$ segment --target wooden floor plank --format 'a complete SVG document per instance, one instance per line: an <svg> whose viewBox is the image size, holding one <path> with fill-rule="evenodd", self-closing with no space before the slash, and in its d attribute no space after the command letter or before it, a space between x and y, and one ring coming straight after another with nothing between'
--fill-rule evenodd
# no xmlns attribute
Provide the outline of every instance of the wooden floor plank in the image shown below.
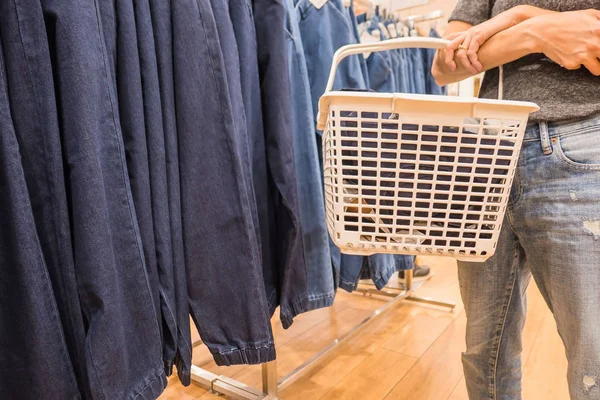
<svg viewBox="0 0 600 400"><path fill-rule="evenodd" d="M413 366L410 370L385 399L390 400L447 400L462 377L462 368L460 356L465 347L464 343L466 319L463 311L459 317L455 319L433 344Z"/></svg>
<svg viewBox="0 0 600 400"><path fill-rule="evenodd" d="M194 400L208 392L205 389L193 384L187 387L180 384L178 380L171 382L159 398L159 399L164 400Z"/></svg>
<svg viewBox="0 0 600 400"><path fill-rule="evenodd" d="M370 355L348 375L329 391L322 399L325 400L380 400L385 397L410 369L417 359L394 352L383 349L378 349Z"/></svg>
<svg viewBox="0 0 600 400"><path fill-rule="evenodd" d="M391 350L416 358L421 357L425 352L438 338L442 333L456 318L455 314L440 310L423 307L416 305L408 305L402 308L403 313L400 317L402 320L402 327L382 346L386 349Z"/></svg>
<svg viewBox="0 0 600 400"><path fill-rule="evenodd" d="M464 376L463 377L456 386L454 390L448 399L449 400L469 400L469 399Z"/></svg>

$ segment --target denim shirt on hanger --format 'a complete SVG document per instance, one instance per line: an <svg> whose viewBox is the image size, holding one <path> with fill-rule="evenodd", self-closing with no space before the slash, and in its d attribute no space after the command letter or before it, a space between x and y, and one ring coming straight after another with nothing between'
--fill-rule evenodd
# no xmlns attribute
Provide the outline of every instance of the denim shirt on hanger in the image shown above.
<svg viewBox="0 0 600 400"><path fill-rule="evenodd" d="M396 82L395 69L398 67L397 60L394 60L390 51L383 51L379 52L373 52L368 56L367 61L368 70L370 81L370 89L378 92L389 93L396 91ZM380 29L377 23L379 19L377 16L373 16L370 22L366 22L369 24L367 31L370 35L375 30L380 30ZM380 32L382 41L385 37L385 32Z"/></svg>
<svg viewBox="0 0 600 400"><path fill-rule="evenodd" d="M308 302L307 311L330 306L334 302L335 289L328 235L325 216L325 206L317 143L317 137L314 132L313 117L313 110L311 102L310 86L305 57L293 0L284 0L283 4L286 12L285 29L291 97L291 110L297 185L298 189L298 202L301 231L303 238L307 272L307 290Z"/></svg>
<svg viewBox="0 0 600 400"><path fill-rule="evenodd" d="M341 0L330 0L324 4L322 8L316 9L309 0L295 0L311 89L313 108L313 115L316 122L316 112L318 108L318 100L324 92L334 53L341 46L357 42L350 15L346 10ZM396 270L396 263L393 256L380 254L368 257L343 255L330 239L331 254L336 275L336 280L341 288L350 291L354 290L363 269L368 270L377 287L382 288ZM360 55L353 55L342 61L338 67L333 89L349 88L362 89L367 88L360 65ZM319 149L321 144L319 140Z"/></svg>

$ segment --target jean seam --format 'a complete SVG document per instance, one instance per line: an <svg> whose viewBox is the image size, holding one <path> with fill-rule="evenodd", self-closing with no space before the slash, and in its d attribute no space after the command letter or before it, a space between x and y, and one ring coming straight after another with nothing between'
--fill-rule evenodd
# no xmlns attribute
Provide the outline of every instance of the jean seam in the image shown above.
<svg viewBox="0 0 600 400"><path fill-rule="evenodd" d="M12 0L17 20L19 36L19 41L25 58L30 60L23 40L21 19L16 0ZM71 378L77 387L78 380L75 375L75 367L70 360L70 356L67 347L67 341L64 332L59 332L65 346L62 351L71 366ZM64 254L60 251L61 247L58 242L58 232L55 223L52 223L52 229L54 233L55 242L59 256ZM31 72L30 64L28 61L26 71L29 82L32 92L36 93ZM57 219L58 208L54 204L54 196L50 195L50 199L53 218ZM48 151L46 138L44 134L44 160L48 165ZM52 306L59 322L62 326L60 315L56 302L52 302ZM70 306L70 302L67 301L66 307L69 314L69 322L74 323L72 316L72 310ZM38 96L35 96L35 108L39 118L39 107ZM48 175L46 172L45 177L46 184L49 189L52 186ZM63 288L66 288L64 274L60 273ZM43 271L49 282L50 278L46 268ZM41 262L45 265L46 264L42 257L39 257ZM50 293L54 297L54 290L50 288ZM39 127L39 120L36 118L37 124ZM77 347L75 350L78 353Z"/></svg>
<svg viewBox="0 0 600 400"><path fill-rule="evenodd" d="M306 298L310 301L320 300L328 298L333 297L334 294L333 291L331 293L317 294L319 295L309 294Z"/></svg>
<svg viewBox="0 0 600 400"><path fill-rule="evenodd" d="M162 373L162 368L155 370L156 375L146 384L140 389L132 396L130 397L133 399L137 398L140 394L162 377L163 371Z"/></svg>
<svg viewBox="0 0 600 400"><path fill-rule="evenodd" d="M261 345L252 346L244 347L235 347L231 349L224 351L215 351L215 354L219 354L225 356L234 353L239 352L243 352L251 350L261 350L268 349L274 347L274 342L268 342L267 344Z"/></svg>
<svg viewBox="0 0 600 400"><path fill-rule="evenodd" d="M122 181L125 186L125 196L127 203L132 230L135 236L135 240L139 258L141 262L142 270L146 287L145 295L149 298L151 306L154 311L154 315L151 319L156 328L153 336L158 339L157 343L162 343L162 339L160 335L161 329L157 317L159 314L160 310L156 310L152 298L149 280L146 271L140 233L136 227L137 220L132 205L133 200L130 193L127 189L128 183L128 177L124 162L125 151L123 143L119 139L118 123L115 117L116 111L113 95L111 94L110 81L107 72L108 66L105 51L102 47L103 40L102 29L100 22L100 11L98 8L98 2L94 0L94 8L96 12L96 32L100 41L100 54L102 59L104 76L107 84L107 91L112 119L112 126L114 129L116 146L119 150L119 158L122 175ZM157 353L160 353L160 360L162 357L161 345L157 348ZM94 360L95 367L97 367ZM105 398L107 396L103 393Z"/></svg>
<svg viewBox="0 0 600 400"><path fill-rule="evenodd" d="M249 222L247 219L244 223L246 230L245 235L248 240L248 247L250 251L251 261L254 261L256 265L260 267L262 263L260 259L255 252L252 251L252 230L249 226L252 222L251 218ZM205 46L208 52L212 57L208 56L210 64L213 80L215 87L219 86L215 75L216 73L214 63L215 53L205 40ZM243 192L244 188L242 183L236 182L236 189L238 189L238 200L240 205L242 205L245 199L248 203L248 207L251 208L250 194ZM235 168L235 161L231 155L234 151L235 147L230 139L227 135L224 136L229 152L229 157L234 167L234 173L239 180L241 172ZM197 2L198 18L202 30L207 38L205 22L200 13L200 8ZM269 326L270 317L267 311L268 303L265 307L259 307L262 311L263 317ZM226 110L227 108L223 106L222 96L216 96L221 106L221 110ZM257 249L260 249L260 244L256 240ZM226 119L222 111L220 114L223 119ZM259 275L259 281L263 280L262 274ZM233 123L229 125L234 129ZM272 335L271 329L269 329L270 335ZM231 192L235 194L235 190ZM240 167L244 168L241 164Z"/></svg>
<svg viewBox="0 0 600 400"><path fill-rule="evenodd" d="M568 158L564 152L561 145L560 140L560 136L558 142L555 148L555 152L561 163L565 165L570 168L587 171L600 171L600 164L584 164L576 162Z"/></svg>
<svg viewBox="0 0 600 400"><path fill-rule="evenodd" d="M500 354L500 349L501 347L509 309L513 298L515 286L517 278L517 271L519 259L519 255L516 248L519 244L518 241L515 245L512 269L513 278L510 291L507 302L505 306L503 319L500 330L498 339L496 344L495 355L494 359L492 363L493 367L492 382L492 387L491 385L492 392L490 398L494 400L497 399L497 378L498 362Z"/></svg>

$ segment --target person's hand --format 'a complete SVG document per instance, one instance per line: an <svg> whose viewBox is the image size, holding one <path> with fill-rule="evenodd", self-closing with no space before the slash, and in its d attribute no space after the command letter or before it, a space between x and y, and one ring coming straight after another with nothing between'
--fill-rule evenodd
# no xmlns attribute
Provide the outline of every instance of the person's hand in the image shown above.
<svg viewBox="0 0 600 400"><path fill-rule="evenodd" d="M580 11L564 12L557 15L539 16L528 21L533 25L529 32L534 38L538 52L544 53L549 58L563 67L570 70L579 69L583 64L594 76L600 76L600 21L600 11L593 9Z"/></svg>
<svg viewBox="0 0 600 400"><path fill-rule="evenodd" d="M499 32L510 28L526 19L529 11L529 6L518 6L504 12L489 20L481 24L459 33L448 36L447 39L451 41L445 50L445 62L452 71L456 70L458 63L471 72L475 74L482 72L485 69L478 59L477 53L482 45L490 38Z"/></svg>

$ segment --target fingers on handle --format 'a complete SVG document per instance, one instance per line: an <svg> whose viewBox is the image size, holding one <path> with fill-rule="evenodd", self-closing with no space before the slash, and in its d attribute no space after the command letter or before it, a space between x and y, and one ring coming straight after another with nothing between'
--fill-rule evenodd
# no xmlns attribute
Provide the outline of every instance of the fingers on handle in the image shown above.
<svg viewBox="0 0 600 400"><path fill-rule="evenodd" d="M478 57L478 52L480 47L479 44L478 40L472 40L468 49L467 50L467 55L471 63L477 70L477 72L482 72L483 70L483 66L479 60Z"/></svg>
<svg viewBox="0 0 600 400"><path fill-rule="evenodd" d="M455 38L449 43L445 49L445 55L444 53L445 62L451 69L453 72L456 68L456 64L454 60L455 53L458 48L462 43L464 39L464 32L462 32L457 34Z"/></svg>
<svg viewBox="0 0 600 400"><path fill-rule="evenodd" d="M477 74L478 72L474 65L472 64L467 52L470 47L472 39L472 35L467 35L467 36L462 44L462 48L456 53L456 57L461 65L472 73Z"/></svg>

